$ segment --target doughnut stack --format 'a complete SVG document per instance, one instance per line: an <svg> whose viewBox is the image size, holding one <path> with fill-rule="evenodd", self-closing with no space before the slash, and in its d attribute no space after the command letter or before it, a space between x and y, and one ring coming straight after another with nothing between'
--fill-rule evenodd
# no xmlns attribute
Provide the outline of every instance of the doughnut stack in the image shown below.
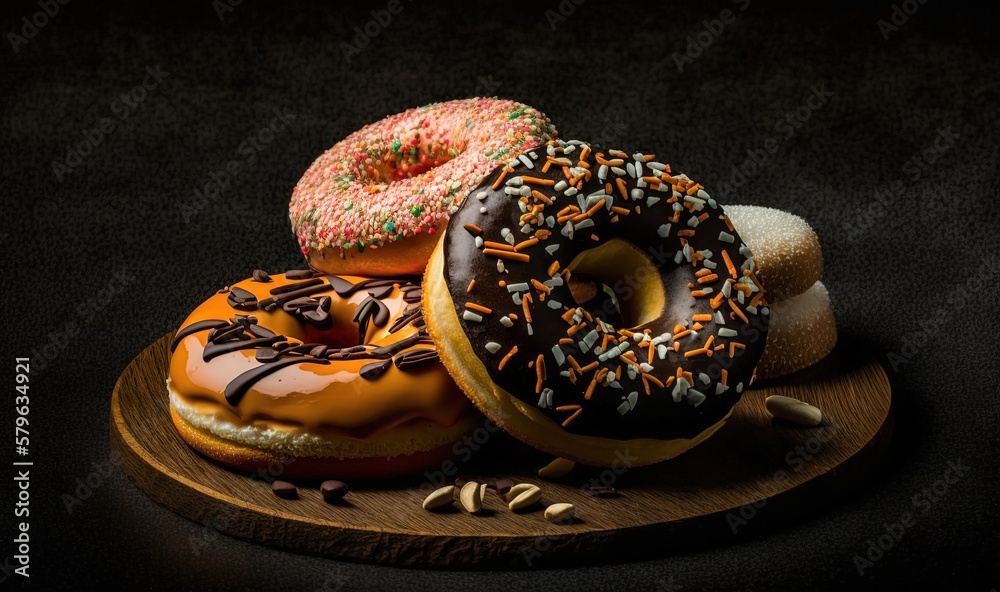
<svg viewBox="0 0 1000 592"><path fill-rule="evenodd" d="M379 478L426 471L456 455L454 444L487 416L513 436L545 452L593 466L613 466L624 450L637 466L672 458L709 437L726 422L743 393L758 378L778 378L816 363L831 351L837 339L818 238L804 219L775 209L721 204L703 186L652 153L601 148L578 140L563 141L543 113L515 101L479 98L424 105L389 117L353 132L319 157L292 190L288 217L308 268L275 274L260 270L208 297L180 326L173 341L167 388L172 418L180 436L203 455L243 472L282 462L292 479Z"/></svg>
<svg viewBox="0 0 1000 592"><path fill-rule="evenodd" d="M252 472L281 465L284 477L296 479L376 479L433 469L456 455L455 444L484 420L442 366L422 315L419 277L447 221L447 215L494 167L555 137L555 129L543 113L516 101L478 98L430 104L393 115L356 131L324 153L306 171L292 193L288 215L309 268L271 274L266 269L224 287L197 306L179 328L172 343L167 389L172 419L180 437L201 454L236 470Z"/></svg>
<svg viewBox="0 0 1000 592"><path fill-rule="evenodd" d="M755 256L761 280L768 290L772 305L767 345L757 368L757 376L761 379L778 378L815 364L831 352L837 340L837 331L828 291L822 282L823 258L817 235L805 220L793 214L766 206L727 206L727 214Z"/></svg>

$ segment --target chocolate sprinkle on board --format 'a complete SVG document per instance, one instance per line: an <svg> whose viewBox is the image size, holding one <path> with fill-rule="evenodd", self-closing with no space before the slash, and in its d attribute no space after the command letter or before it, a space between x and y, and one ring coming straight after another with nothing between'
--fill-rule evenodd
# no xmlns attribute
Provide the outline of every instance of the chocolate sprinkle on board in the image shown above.
<svg viewBox="0 0 1000 592"><path fill-rule="evenodd" d="M508 491L514 486L514 482L512 480L504 478L499 478L495 481L494 485L497 491L501 496L505 496Z"/></svg>
<svg viewBox="0 0 1000 592"><path fill-rule="evenodd" d="M344 497L349 492L349 488L347 484L341 481L335 480L326 480L320 486L320 492L325 502L332 503L338 501Z"/></svg>
<svg viewBox="0 0 1000 592"><path fill-rule="evenodd" d="M271 485L272 492L278 497L284 499L292 499L297 498L297 488L291 483L280 480L274 480Z"/></svg>
<svg viewBox="0 0 1000 592"><path fill-rule="evenodd" d="M269 274L265 270L257 269L252 272L252 279L257 282L266 283L273 281Z"/></svg>
<svg viewBox="0 0 1000 592"><path fill-rule="evenodd" d="M618 494L614 487L606 486L590 486L585 490L591 497L604 498L616 497Z"/></svg>
<svg viewBox="0 0 1000 592"><path fill-rule="evenodd" d="M360 371L360 376L367 380L375 380L385 373L392 364L392 360L385 360L387 361L369 363L363 366Z"/></svg>

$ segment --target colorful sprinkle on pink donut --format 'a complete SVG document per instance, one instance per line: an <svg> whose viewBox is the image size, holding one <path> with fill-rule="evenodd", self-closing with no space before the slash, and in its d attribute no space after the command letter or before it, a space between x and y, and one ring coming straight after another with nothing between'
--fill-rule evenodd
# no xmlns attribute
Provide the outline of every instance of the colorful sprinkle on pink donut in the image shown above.
<svg viewBox="0 0 1000 592"><path fill-rule="evenodd" d="M308 255L310 250L339 249L342 259L352 250L359 253L424 233L432 234L473 187L498 166L557 136L555 129L544 114L527 105L509 100L477 98L430 104L393 115L354 132L320 156L296 185L290 203L290 220L304 254Z"/></svg>

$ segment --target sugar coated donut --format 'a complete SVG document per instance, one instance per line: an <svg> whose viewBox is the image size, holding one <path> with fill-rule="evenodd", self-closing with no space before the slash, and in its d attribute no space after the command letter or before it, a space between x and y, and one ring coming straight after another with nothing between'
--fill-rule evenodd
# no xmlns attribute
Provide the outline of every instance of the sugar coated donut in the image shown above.
<svg viewBox="0 0 1000 592"><path fill-rule="evenodd" d="M501 163L556 136L555 130L544 114L519 102L481 98L431 104L393 115L349 135L318 158L295 186L290 203L291 224L310 266L328 273L385 276L422 273L449 213L479 181Z"/></svg>
<svg viewBox="0 0 1000 592"><path fill-rule="evenodd" d="M771 308L771 315L766 347L757 369L758 377L762 379L778 378L812 365L821 360L831 352L837 341L837 331L828 291L822 282L816 282L810 289L795 297L775 302Z"/></svg>
<svg viewBox="0 0 1000 592"><path fill-rule="evenodd" d="M791 213L768 207L729 205L726 209L726 213L754 255L758 269L758 276L765 286L772 302L796 296L811 288L821 278L823 270L823 258L817 235L805 220Z"/></svg>
<svg viewBox="0 0 1000 592"><path fill-rule="evenodd" d="M823 270L823 258L817 235L805 220L793 214L776 209L758 206L726 206L727 214L754 255L758 268L758 276L767 288L772 305L771 321L765 350L757 368L758 378L777 378L810 366L828 355L836 343L837 335L835 321L827 290L819 280Z"/></svg>
<svg viewBox="0 0 1000 592"><path fill-rule="evenodd" d="M749 382L766 343L769 310L753 257L721 207L702 186L648 154L596 149L582 142L552 141L512 160L487 177L452 217L425 273L423 303L430 334L436 341L443 363L476 406L514 436L548 453L591 465L611 466L626 449L633 465L648 464L670 458L697 444L721 426ZM605 312L621 311L622 320L613 325L613 314L599 315L575 303L568 284L573 271L599 278L616 296Z"/></svg>
<svg viewBox="0 0 1000 592"><path fill-rule="evenodd" d="M172 418L182 438L203 454L238 470L255 471L280 462L285 478L374 478L425 470L452 456L453 444L482 419L448 376L425 329L420 305L420 287L402 279L367 279L350 276L323 276L310 270L271 275L262 272L221 291L196 308L178 330L172 344L167 384Z"/></svg>

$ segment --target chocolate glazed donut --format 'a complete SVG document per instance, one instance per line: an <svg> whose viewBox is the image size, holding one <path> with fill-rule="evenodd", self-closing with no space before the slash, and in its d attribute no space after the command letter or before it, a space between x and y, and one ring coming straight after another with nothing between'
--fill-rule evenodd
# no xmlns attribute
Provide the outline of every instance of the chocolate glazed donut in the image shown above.
<svg viewBox="0 0 1000 592"><path fill-rule="evenodd" d="M623 439L635 443L642 465L674 456L717 430L750 382L765 345L769 311L751 254L720 206L701 186L647 154L597 150L582 142L552 141L495 170L453 215L425 278L424 303L429 328L447 368L477 405L513 434L549 452L592 464L607 464ZM588 272L612 288L627 326L613 326L574 302L567 283L573 271Z"/></svg>

